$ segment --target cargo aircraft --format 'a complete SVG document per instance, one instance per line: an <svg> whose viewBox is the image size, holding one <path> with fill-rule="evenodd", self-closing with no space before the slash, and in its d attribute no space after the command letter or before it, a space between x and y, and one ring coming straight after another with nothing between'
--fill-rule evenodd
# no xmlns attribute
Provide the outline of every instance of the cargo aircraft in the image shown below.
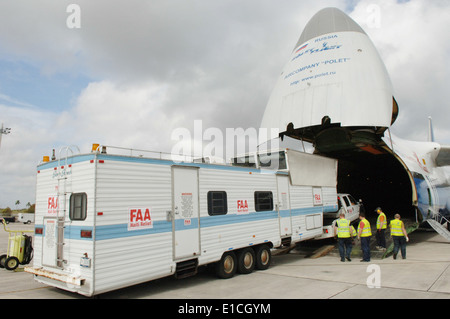
<svg viewBox="0 0 450 319"><path fill-rule="evenodd" d="M434 142L430 118L429 142L417 142L404 140L392 135L390 129L398 117L399 107L393 95L392 85L387 70L374 45L363 29L345 13L336 8L325 8L316 13L307 24L279 77L265 110L261 124L261 128L278 128L281 139L288 137L312 143L315 153L338 159L338 193L348 193L363 200L367 212L371 213L380 205L390 218L397 212L404 218L414 219L418 223L437 219L444 225L450 214L450 147Z"/></svg>

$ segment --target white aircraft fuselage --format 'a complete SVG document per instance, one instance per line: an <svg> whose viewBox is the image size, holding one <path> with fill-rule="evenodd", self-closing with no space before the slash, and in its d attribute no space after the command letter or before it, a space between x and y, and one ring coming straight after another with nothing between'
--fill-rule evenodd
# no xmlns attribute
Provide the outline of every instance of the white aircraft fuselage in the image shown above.
<svg viewBox="0 0 450 319"><path fill-rule="evenodd" d="M380 205L388 215L412 216L421 223L439 212L448 218L450 211L450 168L450 148L434 142L415 142L403 140L391 135L389 129L397 119L399 108L393 94L392 84L385 66L371 40L360 26L343 12L335 8L325 8L312 17L306 26L279 78L266 106L261 127L266 128L278 128L281 139L285 136L313 143L315 153L339 159L338 182L338 192L350 193L355 197L361 198L369 212Z"/></svg>

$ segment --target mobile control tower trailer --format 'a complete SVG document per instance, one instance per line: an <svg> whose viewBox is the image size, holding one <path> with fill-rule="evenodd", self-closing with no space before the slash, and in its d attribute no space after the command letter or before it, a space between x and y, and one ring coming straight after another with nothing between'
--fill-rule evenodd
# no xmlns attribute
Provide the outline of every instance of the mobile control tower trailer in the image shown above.
<svg viewBox="0 0 450 319"><path fill-rule="evenodd" d="M129 155L112 155L110 146L99 148L87 154L75 154L66 150L66 155L54 160L41 163L37 168L34 264L26 269L39 282L84 295L90 296L172 275L183 277L194 274L200 265L215 264L217 274L223 278L232 277L236 272L249 273L254 269L264 269L269 267L272 249L322 235L323 212L337 211L336 192L337 162L333 159L287 150L255 155L256 163L253 167L185 162L169 159ZM279 157L276 170L268 170L258 165L261 156Z"/></svg>

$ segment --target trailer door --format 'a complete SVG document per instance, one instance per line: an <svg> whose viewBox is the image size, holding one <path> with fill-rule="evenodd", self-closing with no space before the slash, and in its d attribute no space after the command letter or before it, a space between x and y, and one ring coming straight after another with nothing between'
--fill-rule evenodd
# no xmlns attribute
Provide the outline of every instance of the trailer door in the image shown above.
<svg viewBox="0 0 450 319"><path fill-rule="evenodd" d="M64 222L62 218L52 217L44 217L44 232L42 246L42 264L46 266L55 267L62 267L63 241L64 238L63 229Z"/></svg>
<svg viewBox="0 0 450 319"><path fill-rule="evenodd" d="M172 184L173 220L173 248L175 260L191 257L199 255L200 250L199 215L199 197L198 174L198 167L172 166Z"/></svg>
<svg viewBox="0 0 450 319"><path fill-rule="evenodd" d="M291 221L290 196L289 189L289 177L284 175L277 175L277 185L278 197L277 207L279 216L280 232L281 237L287 237L291 236L292 232Z"/></svg>

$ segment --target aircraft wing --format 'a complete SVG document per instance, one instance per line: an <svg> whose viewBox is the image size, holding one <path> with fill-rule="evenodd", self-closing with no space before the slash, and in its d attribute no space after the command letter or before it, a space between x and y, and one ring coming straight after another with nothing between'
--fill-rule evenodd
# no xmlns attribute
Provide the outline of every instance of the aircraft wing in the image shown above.
<svg viewBox="0 0 450 319"><path fill-rule="evenodd" d="M441 145L441 147L438 154L436 158L436 165L439 166L450 166L450 146L446 145Z"/></svg>

